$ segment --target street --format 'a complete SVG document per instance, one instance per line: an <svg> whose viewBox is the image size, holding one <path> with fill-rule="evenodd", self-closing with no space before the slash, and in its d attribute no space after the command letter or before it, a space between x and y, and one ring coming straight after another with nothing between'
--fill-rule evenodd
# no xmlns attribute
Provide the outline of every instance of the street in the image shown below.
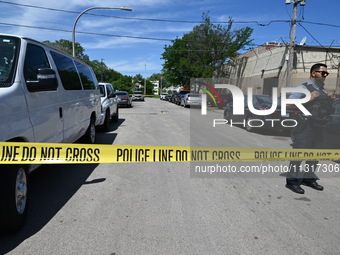
<svg viewBox="0 0 340 255"><path fill-rule="evenodd" d="M265 175L257 174L198 174L194 172L195 164L187 162L161 162L153 163L86 164L72 165L44 165L30 175L31 187L30 208L25 226L15 235L0 237L0 254L51 254L146 255L175 254L339 254L340 224L340 183L339 174L319 173L320 183L326 189L321 192L305 187L306 194L302 195L296 194L285 188L285 180L284 175L277 173ZM289 136L265 131L251 133L242 128L225 125L213 126L213 119L223 119L223 110L209 109L207 116L201 116L199 109L184 108L155 98L146 98L144 102L133 102L133 108L120 108L118 123L111 123L111 131L106 133L98 133L97 144L184 146L204 146L246 148L290 148L291 140ZM237 167L254 164L288 165L288 162L263 162L235 162L228 165ZM335 162L323 162L330 165Z"/></svg>

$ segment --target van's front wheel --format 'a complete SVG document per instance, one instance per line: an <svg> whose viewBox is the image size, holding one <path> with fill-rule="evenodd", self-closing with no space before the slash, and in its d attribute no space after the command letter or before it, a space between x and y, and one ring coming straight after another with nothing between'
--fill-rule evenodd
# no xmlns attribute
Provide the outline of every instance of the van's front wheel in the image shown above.
<svg viewBox="0 0 340 255"><path fill-rule="evenodd" d="M105 118L104 123L102 127L105 132L111 131L110 130L110 124L111 116L109 111L107 109L105 116Z"/></svg>
<svg viewBox="0 0 340 255"><path fill-rule="evenodd" d="M25 220L27 213L28 198L29 190L28 169L26 165L12 165L4 165L0 173L0 227L0 233L12 233L18 230L23 224Z"/></svg>
<svg viewBox="0 0 340 255"><path fill-rule="evenodd" d="M119 118L119 109L117 105L117 109L116 112L114 116L111 120L114 122L117 122Z"/></svg>
<svg viewBox="0 0 340 255"><path fill-rule="evenodd" d="M96 131L95 122L93 118L91 118L90 124L83 138L84 138L84 142L87 143L91 144L95 144L96 138Z"/></svg>

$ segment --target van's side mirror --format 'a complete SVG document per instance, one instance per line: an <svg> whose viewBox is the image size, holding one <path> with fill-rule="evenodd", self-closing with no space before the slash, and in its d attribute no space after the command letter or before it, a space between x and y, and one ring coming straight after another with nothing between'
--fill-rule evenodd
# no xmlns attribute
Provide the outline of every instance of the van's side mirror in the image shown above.
<svg viewBox="0 0 340 255"><path fill-rule="evenodd" d="M113 98L116 97L116 93L114 92L112 92L109 96L109 98Z"/></svg>
<svg viewBox="0 0 340 255"><path fill-rule="evenodd" d="M27 87L30 92L45 91L56 90L58 87L58 82L56 76L56 74L54 70L50 68L39 68L38 71L37 76L37 80L33 81L26 81Z"/></svg>

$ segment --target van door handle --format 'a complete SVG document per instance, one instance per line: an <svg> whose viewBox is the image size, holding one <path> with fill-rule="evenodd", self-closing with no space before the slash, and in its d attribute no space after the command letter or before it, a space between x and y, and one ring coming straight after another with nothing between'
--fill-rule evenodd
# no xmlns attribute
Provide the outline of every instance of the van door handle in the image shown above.
<svg viewBox="0 0 340 255"><path fill-rule="evenodd" d="M63 118L62 107L60 107L59 109L59 113L61 120Z"/></svg>

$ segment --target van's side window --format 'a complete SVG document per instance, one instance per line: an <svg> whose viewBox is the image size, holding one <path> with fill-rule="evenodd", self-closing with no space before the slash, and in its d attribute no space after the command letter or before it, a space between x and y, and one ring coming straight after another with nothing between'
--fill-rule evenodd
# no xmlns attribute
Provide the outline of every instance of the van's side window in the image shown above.
<svg viewBox="0 0 340 255"><path fill-rule="evenodd" d="M80 90L82 89L79 77L76 68L72 59L68 57L58 53L51 51L51 54L57 67L60 78L61 78L62 84L65 90Z"/></svg>
<svg viewBox="0 0 340 255"><path fill-rule="evenodd" d="M43 48L36 45L30 44L28 44L27 47L24 66L24 77L26 81L36 81L37 79L38 68L50 68L50 66L44 49Z"/></svg>
<svg viewBox="0 0 340 255"><path fill-rule="evenodd" d="M96 89L95 81L94 80L90 69L86 66L76 61L75 61L79 72L84 89Z"/></svg>
<svg viewBox="0 0 340 255"><path fill-rule="evenodd" d="M11 85L14 81L15 74L16 70L17 60L18 62L19 43L20 45L18 38L16 38L8 36L0 36L0 87L4 87L11 86Z"/></svg>

